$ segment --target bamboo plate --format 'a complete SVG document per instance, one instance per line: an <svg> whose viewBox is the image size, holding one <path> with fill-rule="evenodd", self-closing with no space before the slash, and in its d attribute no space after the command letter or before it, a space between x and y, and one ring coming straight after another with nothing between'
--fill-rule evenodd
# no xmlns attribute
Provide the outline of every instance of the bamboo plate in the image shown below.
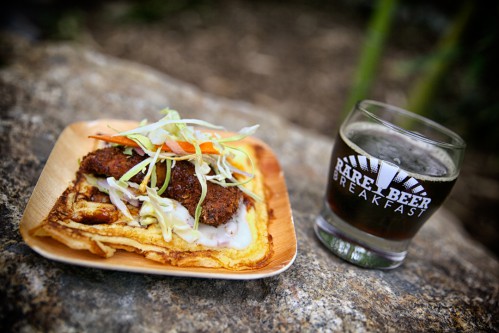
<svg viewBox="0 0 499 333"><path fill-rule="evenodd" d="M136 122L121 120L100 120L88 122L80 122L69 125L61 134L52 151L32 194L20 223L20 231L24 240L34 251L47 258L65 263L97 268L143 273L188 277L231 279L255 279L272 276L283 272L291 266L297 254L297 245L294 227L288 195L284 177L276 157L270 148L263 142L255 138L244 139L261 146L259 166L263 174L269 213L269 232L273 239L274 252L267 265L257 269L241 271L233 271L225 269L179 267L166 265L149 260L138 254L118 250L113 257L104 259L85 251L74 250L48 237L36 237L31 235L29 231L39 225L48 214L57 199L73 180L78 167L78 159L96 148L96 141L88 139L88 136L101 132L109 132L109 128L120 130L126 130L137 126Z"/></svg>

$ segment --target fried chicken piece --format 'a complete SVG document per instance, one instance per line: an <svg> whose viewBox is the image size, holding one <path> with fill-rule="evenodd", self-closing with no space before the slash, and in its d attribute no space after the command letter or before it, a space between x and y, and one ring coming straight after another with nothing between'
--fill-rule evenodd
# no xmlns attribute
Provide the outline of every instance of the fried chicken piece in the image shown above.
<svg viewBox="0 0 499 333"><path fill-rule="evenodd" d="M83 159L80 166L80 172L119 179L124 174L134 166L144 160L148 156L141 156L135 152L130 155L124 154L122 149L118 147L110 147L97 150L88 154ZM204 202L203 200L200 222L214 226L218 226L227 222L232 217L239 207L240 202L243 197L242 193L236 186L225 187L209 182L207 184L208 190ZM179 202L188 209L189 213L194 216L197 205L201 196L202 189L198 179L195 174L195 168L193 164L187 161L177 161L172 169L172 172L169 184L163 196L173 199ZM165 180L166 170L164 163L156 164L157 186L161 186ZM145 173L139 173L130 179L138 184L144 179Z"/></svg>
<svg viewBox="0 0 499 333"><path fill-rule="evenodd" d="M203 202L201 217L200 221L206 224L216 226L226 223L234 214L238 208L242 197L242 193L236 186L224 187L207 181L207 194ZM195 168L192 163L185 161L178 161L172 169L171 179L166 191L166 196L180 202L186 208L193 217L195 212L202 190L198 180L195 174Z"/></svg>
<svg viewBox="0 0 499 333"><path fill-rule="evenodd" d="M91 152L84 157L80 165L80 171L84 173L93 174L97 176L113 177L118 179L129 170L137 164L143 161L146 157L133 152L132 155L126 155L120 147L108 147L108 148L104 148ZM134 182L139 183L143 180L144 174L140 173L129 179ZM163 178L161 182L162 184L164 180L164 171L163 174Z"/></svg>

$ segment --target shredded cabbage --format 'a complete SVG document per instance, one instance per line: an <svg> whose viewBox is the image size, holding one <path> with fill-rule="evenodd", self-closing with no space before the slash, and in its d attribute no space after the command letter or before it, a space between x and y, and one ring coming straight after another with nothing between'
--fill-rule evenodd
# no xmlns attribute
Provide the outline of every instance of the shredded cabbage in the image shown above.
<svg viewBox="0 0 499 333"><path fill-rule="evenodd" d="M228 146L227 143L238 141L255 133L259 125L243 128L235 136L223 138L217 134L210 134L196 129L189 125L195 125L218 130L225 128L205 121L194 119L182 119L177 111L169 109L165 109L160 112L165 116L157 122L148 124L146 120L142 121L138 127L131 130L117 133L116 135L125 136L136 142L148 157L130 169L118 181L112 177L107 178L105 184L96 184L100 190L109 193L112 203L133 223L139 223L142 227L154 223L159 223L165 241L171 241L172 231L188 242L195 242L199 237L198 227L202 211L202 205L207 193L207 185L208 181L224 186L237 186L242 191L256 200L262 200L243 185L254 179L254 163L249 155L241 149ZM171 175L171 170L177 160L186 160L194 164L196 176L202 188L200 200L197 205L194 218L191 217L185 207L171 199L161 197L168 185ZM252 170L250 173L240 170L229 162L237 153L242 153L250 162ZM166 163L166 176L163 185L158 190L155 170L157 163ZM142 203L137 222L132 216L127 207L126 202L133 204ZM201 144L210 142L219 154L204 154L201 150ZM187 153L178 144L179 140L192 144L195 149L195 153ZM145 173L144 180L139 184L133 183L129 180L140 172ZM165 152L160 148L165 143L173 152ZM244 180L238 180L235 175L242 175ZM214 174L209 174L213 170Z"/></svg>
<svg viewBox="0 0 499 333"><path fill-rule="evenodd" d="M141 225L143 219L145 223L149 223L155 218L160 227L165 241L168 242L172 240L172 232L174 232L183 239L191 243L197 240L201 233L193 227L193 220L186 208L174 200L162 197L158 195L155 189L147 188L147 196L143 203L139 213Z"/></svg>

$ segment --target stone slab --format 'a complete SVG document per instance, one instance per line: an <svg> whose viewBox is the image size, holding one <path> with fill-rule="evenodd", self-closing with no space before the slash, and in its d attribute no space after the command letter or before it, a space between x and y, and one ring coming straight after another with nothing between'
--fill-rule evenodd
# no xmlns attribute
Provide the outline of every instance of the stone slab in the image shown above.
<svg viewBox="0 0 499 333"><path fill-rule="evenodd" d="M481 246L469 238L449 212L441 210L424 226L411 245L407 261L398 269L387 271L361 269L344 262L327 251L314 236L312 224L322 202L332 141L328 138L292 125L283 119L243 102L222 99L208 94L147 67L106 56L94 50L71 44L50 44L32 45L19 39L9 43L13 56L9 64L0 71L0 147L1 151L0 198L1 219L0 232L0 331L104 332L211 331L257 332L268 331L312 332L425 331L496 331L499 327L499 262ZM157 111L167 106L179 110L184 117L196 117L234 129L257 123L262 124L257 136L269 144L278 156L287 180L298 242L298 255L292 267L278 276L250 281L235 281L159 276L91 269L53 262L38 255L23 243L18 231L19 222L31 193L57 137L69 123L104 118L137 119L156 119Z"/></svg>

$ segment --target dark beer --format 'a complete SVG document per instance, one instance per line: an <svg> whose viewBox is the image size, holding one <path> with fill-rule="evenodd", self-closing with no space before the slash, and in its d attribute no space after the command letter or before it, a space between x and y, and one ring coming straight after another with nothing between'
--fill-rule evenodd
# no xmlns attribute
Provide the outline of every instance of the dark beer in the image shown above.
<svg viewBox="0 0 499 333"><path fill-rule="evenodd" d="M445 152L427 144L421 143L391 131L382 126L366 123L356 123L340 131L332 156L326 197L332 211L345 222L365 232L386 239L397 241L411 239L424 223L444 201L456 181L457 173L453 162Z"/></svg>

